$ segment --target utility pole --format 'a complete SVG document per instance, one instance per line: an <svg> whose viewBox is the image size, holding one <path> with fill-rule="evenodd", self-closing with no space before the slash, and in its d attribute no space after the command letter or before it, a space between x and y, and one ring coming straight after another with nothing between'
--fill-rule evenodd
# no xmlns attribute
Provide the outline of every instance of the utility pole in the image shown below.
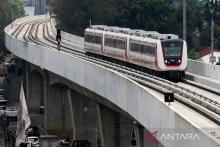
<svg viewBox="0 0 220 147"><path fill-rule="evenodd" d="M14 16L13 13L12 4L10 5L11 17L11 23L13 29L13 27Z"/></svg>
<svg viewBox="0 0 220 147"><path fill-rule="evenodd" d="M183 40L186 40L186 0L183 0Z"/></svg>
<svg viewBox="0 0 220 147"><path fill-rule="evenodd" d="M211 58L212 58L211 62L213 65L215 61L214 60L214 22L213 15L212 13L211 24Z"/></svg>
<svg viewBox="0 0 220 147"><path fill-rule="evenodd" d="M215 60L216 62L216 57L214 55L214 21L215 7L217 4L217 0L211 0L209 3L209 10L211 14L211 47L210 51L211 53L209 61L210 59L210 63L214 64Z"/></svg>

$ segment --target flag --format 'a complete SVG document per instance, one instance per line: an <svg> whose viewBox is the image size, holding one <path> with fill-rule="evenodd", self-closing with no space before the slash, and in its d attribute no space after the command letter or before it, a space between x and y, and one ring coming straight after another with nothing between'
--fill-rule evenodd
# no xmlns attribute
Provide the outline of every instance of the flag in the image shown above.
<svg viewBox="0 0 220 147"><path fill-rule="evenodd" d="M139 140L139 134L138 129L136 125L133 125L132 128L132 132L131 136L130 147L140 147Z"/></svg>
<svg viewBox="0 0 220 147"><path fill-rule="evenodd" d="M31 122L30 121L30 117L29 117L26 103L23 87L23 83L21 86L19 101L17 111L17 123L16 140L16 146L18 146L21 142L25 142L26 135L25 132L28 127L29 127Z"/></svg>

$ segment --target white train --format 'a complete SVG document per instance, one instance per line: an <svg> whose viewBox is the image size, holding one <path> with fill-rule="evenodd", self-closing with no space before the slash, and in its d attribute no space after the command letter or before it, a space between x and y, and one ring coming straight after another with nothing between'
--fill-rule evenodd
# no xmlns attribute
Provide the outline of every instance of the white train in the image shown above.
<svg viewBox="0 0 220 147"><path fill-rule="evenodd" d="M161 34L155 31L133 30L126 28L112 27L100 25L94 25L85 30L85 38L84 46L86 51L88 55L92 55L98 57L103 58L114 61L119 63L124 64L138 68L152 74L171 79L176 79L180 80L184 77L187 66L187 45L185 41L180 39L177 35L171 34Z"/></svg>

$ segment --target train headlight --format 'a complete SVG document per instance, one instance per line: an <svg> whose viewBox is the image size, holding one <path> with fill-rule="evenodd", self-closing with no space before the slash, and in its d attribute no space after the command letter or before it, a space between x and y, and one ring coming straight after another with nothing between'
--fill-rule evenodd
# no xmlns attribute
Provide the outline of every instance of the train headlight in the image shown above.
<svg viewBox="0 0 220 147"><path fill-rule="evenodd" d="M165 59L165 63L168 63L167 59L166 61Z"/></svg>
<svg viewBox="0 0 220 147"><path fill-rule="evenodd" d="M178 63L181 63L181 60L178 60Z"/></svg>

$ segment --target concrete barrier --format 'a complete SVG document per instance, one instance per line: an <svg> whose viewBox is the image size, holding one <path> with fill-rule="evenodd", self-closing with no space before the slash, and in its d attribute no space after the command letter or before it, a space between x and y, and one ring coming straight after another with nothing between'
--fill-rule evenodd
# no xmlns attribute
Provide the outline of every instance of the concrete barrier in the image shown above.
<svg viewBox="0 0 220 147"><path fill-rule="evenodd" d="M107 69L103 67L81 59L67 53L49 48L18 40L8 34L8 29L6 26L5 33L5 42L7 49L17 56L31 63L56 74L69 80L99 95L115 105L125 112L131 116L147 129L151 132L155 132L155 127L159 132L164 129L167 129L171 134L174 130L187 129L191 133L195 133L199 135L200 139L199 141L185 141L184 143L180 143L179 140L168 141L166 140L160 140L162 144L166 147L194 147L196 146L205 147L209 146L214 147L219 147L220 141L216 138L212 136L201 128L200 128L189 120L185 119L182 114L177 112L174 108L167 106L163 101L163 99L159 98L157 94L124 76L113 70Z"/></svg>
<svg viewBox="0 0 220 147"><path fill-rule="evenodd" d="M216 80L220 80L220 66L216 65L212 65L205 63L204 63L200 61L190 60L189 58L188 63L187 72L188 70L188 72L200 75L211 78Z"/></svg>

